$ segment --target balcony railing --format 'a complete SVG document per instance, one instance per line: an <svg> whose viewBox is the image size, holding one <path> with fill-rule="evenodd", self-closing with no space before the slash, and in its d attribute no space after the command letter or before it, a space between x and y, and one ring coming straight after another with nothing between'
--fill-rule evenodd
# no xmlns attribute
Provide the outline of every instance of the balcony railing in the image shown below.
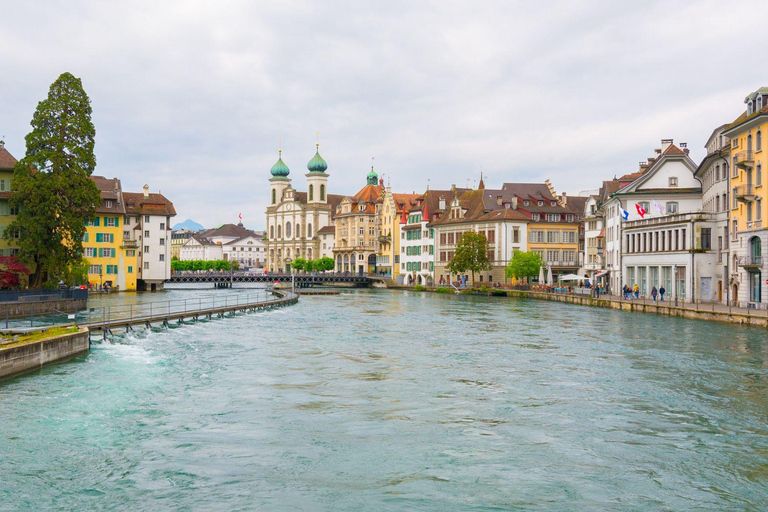
<svg viewBox="0 0 768 512"><path fill-rule="evenodd" d="M743 184L735 187L735 194L737 201L746 203L751 202L755 200L755 193L753 185L749 184Z"/></svg>
<svg viewBox="0 0 768 512"><path fill-rule="evenodd" d="M553 260L551 261L545 261L545 265L555 267L570 267L577 266L577 262L572 260L555 261Z"/></svg>
<svg viewBox="0 0 768 512"><path fill-rule="evenodd" d="M745 256L738 258L738 267L752 267L754 268L763 266L763 260L762 256Z"/></svg>
<svg viewBox="0 0 768 512"><path fill-rule="evenodd" d="M754 164L754 153L752 149L748 149L736 153L733 157L733 161L734 165L744 168L751 168Z"/></svg>
<svg viewBox="0 0 768 512"><path fill-rule="evenodd" d="M585 264L584 267L587 270L600 270L604 267L603 266L602 264L596 264L592 263L590 264Z"/></svg>
<svg viewBox="0 0 768 512"><path fill-rule="evenodd" d="M134 240L125 240L124 238L122 245L123 248L134 248L132 249L138 248L138 241Z"/></svg>
<svg viewBox="0 0 768 512"><path fill-rule="evenodd" d="M756 221L747 222L747 229L762 229L762 220L754 220Z"/></svg>
<svg viewBox="0 0 768 512"><path fill-rule="evenodd" d="M627 229L639 227L644 227L661 224L678 223L689 222L693 220L698 220L705 221L713 219L713 214L706 212L690 212L692 213L671 214L660 217L652 217L640 220L628 221L623 224L623 229Z"/></svg>

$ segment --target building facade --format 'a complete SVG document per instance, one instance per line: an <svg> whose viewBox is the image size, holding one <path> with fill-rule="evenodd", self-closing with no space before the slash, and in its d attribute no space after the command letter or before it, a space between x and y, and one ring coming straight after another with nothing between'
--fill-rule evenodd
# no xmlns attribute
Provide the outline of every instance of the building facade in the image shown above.
<svg viewBox="0 0 768 512"><path fill-rule="evenodd" d="M337 271L364 274L368 273L373 274L377 273L377 260L376 256L378 251L377 213L376 206L384 191L383 183L379 182L378 176L372 168L366 179L366 184L357 194L343 198L338 205L334 217L336 244L333 250Z"/></svg>
<svg viewBox="0 0 768 512"><path fill-rule="evenodd" d="M15 256L18 251L13 237L6 239L4 236L5 229L15 220L17 212L10 206L9 201L12 195L11 188L14 167L17 161L5 148L5 142L0 139L0 256Z"/></svg>

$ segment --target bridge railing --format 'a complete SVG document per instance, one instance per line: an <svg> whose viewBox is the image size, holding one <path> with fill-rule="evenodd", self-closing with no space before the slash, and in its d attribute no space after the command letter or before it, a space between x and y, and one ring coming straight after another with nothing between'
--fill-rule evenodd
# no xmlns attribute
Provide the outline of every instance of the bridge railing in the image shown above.
<svg viewBox="0 0 768 512"><path fill-rule="evenodd" d="M190 315L219 310L225 310L235 307L243 307L263 303L280 302L282 298L272 296L271 290L255 290L254 293L219 296L214 295L202 297L151 302L142 304L113 305L89 308L84 318L78 320L78 325L94 326L105 325L117 322L124 322L136 323L147 322L168 316L183 314Z"/></svg>

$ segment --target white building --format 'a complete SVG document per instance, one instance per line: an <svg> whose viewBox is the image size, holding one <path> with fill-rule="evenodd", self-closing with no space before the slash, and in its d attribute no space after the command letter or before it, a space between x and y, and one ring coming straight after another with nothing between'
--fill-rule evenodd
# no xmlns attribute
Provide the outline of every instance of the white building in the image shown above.
<svg viewBox="0 0 768 512"><path fill-rule="evenodd" d="M226 243L221 246L223 253L223 259L230 261L237 261L240 269L263 268L266 263L266 245L261 237L254 235L249 235Z"/></svg>
<svg viewBox="0 0 768 512"><path fill-rule="evenodd" d="M149 193L149 186L144 184L143 193L123 193L126 209L126 218L129 222L133 233L132 239L137 241L138 247L138 261L139 265L137 286L138 290L148 290L153 291L163 289L164 281L171 277L171 217L176 215L173 204L160 193ZM127 221L124 226L129 229Z"/></svg>
<svg viewBox="0 0 768 512"><path fill-rule="evenodd" d="M179 254L180 261L210 261L223 259L223 248L221 244L215 243L200 235L195 235L190 238L180 247Z"/></svg>
<svg viewBox="0 0 768 512"><path fill-rule="evenodd" d="M319 252L318 259L327 257L333 259L334 257L333 250L335 246L335 226L331 224L320 229L317 233L319 240Z"/></svg>
<svg viewBox="0 0 768 512"><path fill-rule="evenodd" d="M670 139L662 141L662 149L648 170L639 178L616 193L614 197L631 216L622 226L622 278L629 287L638 284L641 296L649 297L652 287L665 287L667 299L679 298L688 301L710 301L718 299L713 286L716 276L716 257L712 243L713 230L716 225L711 215L702 211L702 184L694 177L697 167L689 157L684 144L681 150ZM643 217L640 208L647 212Z"/></svg>
<svg viewBox="0 0 768 512"><path fill-rule="evenodd" d="M588 277L594 282L597 275L602 274L604 270L604 218L602 213L599 208L599 195L590 195L585 203L583 215L584 227L584 253L582 256L583 267Z"/></svg>
<svg viewBox="0 0 768 512"><path fill-rule="evenodd" d="M739 270L735 267L729 268L729 170L730 140L722 133L728 125L723 125L714 130L706 143L707 155L696 170L695 176L702 184L703 193L702 198L702 205L703 211L708 212L715 223L713 228L712 241L712 249L716 252L714 293L718 302L726 303L737 300L737 297L730 297L729 275Z"/></svg>

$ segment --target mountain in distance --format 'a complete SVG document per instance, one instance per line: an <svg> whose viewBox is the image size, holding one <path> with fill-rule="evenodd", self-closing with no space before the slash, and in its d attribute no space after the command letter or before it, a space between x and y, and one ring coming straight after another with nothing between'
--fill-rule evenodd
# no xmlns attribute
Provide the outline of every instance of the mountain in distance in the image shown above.
<svg viewBox="0 0 768 512"><path fill-rule="evenodd" d="M176 224L172 226L172 230L175 231L186 229L190 231L200 231L205 229L203 226L191 219L186 220Z"/></svg>

